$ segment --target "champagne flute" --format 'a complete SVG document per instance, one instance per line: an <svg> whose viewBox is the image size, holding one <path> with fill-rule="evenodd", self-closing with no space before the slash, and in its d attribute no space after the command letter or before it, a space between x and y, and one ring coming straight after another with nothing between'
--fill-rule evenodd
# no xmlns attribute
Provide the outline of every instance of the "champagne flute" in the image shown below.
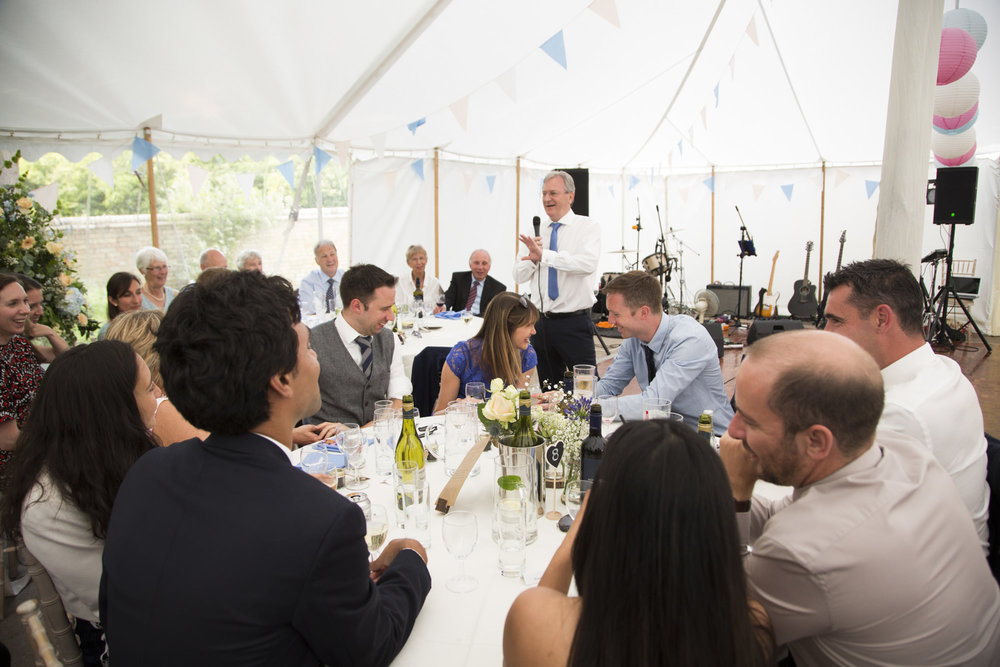
<svg viewBox="0 0 1000 667"><path fill-rule="evenodd" d="M371 507L370 517L366 521L366 534L365 539L372 559L377 558L378 553L384 544L388 533L388 516L386 508L382 505L374 504Z"/></svg>
<svg viewBox="0 0 1000 667"><path fill-rule="evenodd" d="M602 410L603 433L606 437L611 424L617 417L618 413L618 397L614 395L604 394L598 397L598 402Z"/></svg>
<svg viewBox="0 0 1000 667"><path fill-rule="evenodd" d="M466 511L453 511L444 516L442 534L447 551L460 562L459 574L447 581L446 585L449 590L458 593L466 593L475 590L478 586L478 580L465 574L465 560L473 551L477 542L478 532L476 517L473 513Z"/></svg>

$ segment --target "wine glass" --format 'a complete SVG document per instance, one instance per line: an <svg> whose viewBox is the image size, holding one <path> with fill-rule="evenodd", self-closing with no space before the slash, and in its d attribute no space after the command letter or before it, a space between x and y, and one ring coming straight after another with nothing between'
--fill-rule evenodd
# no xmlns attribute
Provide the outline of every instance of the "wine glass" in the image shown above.
<svg viewBox="0 0 1000 667"><path fill-rule="evenodd" d="M477 401L478 402L485 402L486 394L486 390L485 383L481 382L470 382L466 384L466 397Z"/></svg>
<svg viewBox="0 0 1000 667"><path fill-rule="evenodd" d="M574 520L579 510L582 500L580 488L580 480L575 479L566 483L565 490L565 502L569 516Z"/></svg>
<svg viewBox="0 0 1000 667"><path fill-rule="evenodd" d="M364 463L363 437L360 428L352 423L340 436L340 447L347 458L349 475L346 487L351 490L359 490L368 488L368 482L360 479L358 470Z"/></svg>
<svg viewBox="0 0 1000 667"><path fill-rule="evenodd" d="M376 558L386 539L388 531L388 516L386 508L382 505L376 504L371 505L370 517L366 521L366 534L365 539L372 559Z"/></svg>
<svg viewBox="0 0 1000 667"><path fill-rule="evenodd" d="M461 313L461 318L463 322L467 325L470 323L473 317L471 310L463 310Z"/></svg>
<svg viewBox="0 0 1000 667"><path fill-rule="evenodd" d="M602 413L602 420L604 427L604 433L605 437L611 424L617 417L618 413L618 397L614 395L604 394L598 397L598 403L601 407Z"/></svg>
<svg viewBox="0 0 1000 667"><path fill-rule="evenodd" d="M310 445L301 450L299 462L299 467L305 472L313 476L331 488L336 488L336 477L329 475L328 472L330 464L329 456L327 451L325 445Z"/></svg>
<svg viewBox="0 0 1000 667"><path fill-rule="evenodd" d="M453 511L444 516L442 534L447 551L460 562L459 574L447 581L446 585L449 590L458 593L466 593L475 590L478 586L478 580L465 574L465 559L472 553L477 541L477 522L474 514L467 511Z"/></svg>

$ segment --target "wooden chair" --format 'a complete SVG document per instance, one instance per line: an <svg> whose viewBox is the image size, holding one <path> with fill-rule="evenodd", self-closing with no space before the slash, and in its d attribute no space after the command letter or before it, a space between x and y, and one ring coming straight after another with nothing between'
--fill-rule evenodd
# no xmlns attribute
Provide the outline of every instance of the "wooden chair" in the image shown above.
<svg viewBox="0 0 1000 667"><path fill-rule="evenodd" d="M21 540L17 542L17 554L19 561L28 568L28 572L36 587L40 601L41 612L51 635L51 639L62 665L82 665L82 653L62 601L47 571L30 552Z"/></svg>
<svg viewBox="0 0 1000 667"><path fill-rule="evenodd" d="M46 667L62 667L63 663L58 658L56 652L49 637L40 613L38 601L34 599L30 599L19 604L16 610L28 634L37 659L36 664L40 663Z"/></svg>

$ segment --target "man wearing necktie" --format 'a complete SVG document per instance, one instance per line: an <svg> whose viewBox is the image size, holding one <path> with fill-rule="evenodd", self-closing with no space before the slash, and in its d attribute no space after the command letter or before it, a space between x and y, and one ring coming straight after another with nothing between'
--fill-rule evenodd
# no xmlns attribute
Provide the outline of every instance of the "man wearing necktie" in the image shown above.
<svg viewBox="0 0 1000 667"><path fill-rule="evenodd" d="M465 310L469 310L475 315L480 316L484 313L489 302L497 295L506 291L506 286L488 274L491 266L491 258L488 252L482 249L477 249L472 252L469 259L469 271L454 272L449 287L445 294L445 305L448 310L459 312Z"/></svg>
<svg viewBox="0 0 1000 667"><path fill-rule="evenodd" d="M712 409L716 434L723 434L734 414L725 391L716 345L703 325L687 315L668 316L662 312L660 284L655 277L643 271L633 271L615 278L605 288L610 321L619 331L624 339L611 366L594 389L595 397L604 394L619 395L634 377L642 390L640 394L619 397L619 414L626 420L642 419L642 397L664 398L672 402L672 411L682 414L686 423L696 428L698 419L704 409Z"/></svg>
<svg viewBox="0 0 1000 667"><path fill-rule="evenodd" d="M538 355L539 380L552 386L561 386L564 371L578 364L596 365L593 337L594 330L590 314L595 299L594 292L597 282L597 269L601 243L600 226L587 217L577 215L570 209L575 196L575 186L571 175L563 171L551 171L544 178L542 192L543 205L549 219L538 237L521 234L520 239L529 252L515 263L513 275L516 282L526 285L531 294L531 300L543 315L535 325L536 333L530 340Z"/></svg>
<svg viewBox="0 0 1000 667"><path fill-rule="evenodd" d="M336 246L329 240L321 240L316 245L314 249L315 260L319 268L312 271L304 277L300 283L298 293L300 308L302 315L314 315L332 313L338 308L342 306L339 296L339 286L344 273L339 267L339 263Z"/></svg>

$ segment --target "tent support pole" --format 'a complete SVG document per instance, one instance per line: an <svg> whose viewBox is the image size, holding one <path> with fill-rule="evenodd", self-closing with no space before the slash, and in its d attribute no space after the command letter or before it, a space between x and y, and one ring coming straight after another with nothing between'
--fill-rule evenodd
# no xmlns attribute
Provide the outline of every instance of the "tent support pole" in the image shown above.
<svg viewBox="0 0 1000 667"><path fill-rule="evenodd" d="M153 247L159 247L158 223L157 219L156 200L153 161L153 157L146 161L147 175L147 183L149 203L151 235L151 239ZM149 127L144 127L143 132L144 138L147 142L151 142L151 131Z"/></svg>
<svg viewBox="0 0 1000 667"><path fill-rule="evenodd" d="M818 297L821 301L823 297L823 265L825 241L825 206L826 184L826 163L824 159L821 168L822 175L821 186L820 219L819 257L818 264L819 270L818 291Z"/></svg>
<svg viewBox="0 0 1000 667"><path fill-rule="evenodd" d="M715 253L715 179L715 169L713 164L711 171L711 180L712 184L711 195L711 217L710 221L711 229L710 258L710 282L715 283L714 267Z"/></svg>
<svg viewBox="0 0 1000 667"><path fill-rule="evenodd" d="M440 256L439 251L439 171L440 149L435 147L434 152L434 254L435 262L434 273L435 277L439 277Z"/></svg>
<svg viewBox="0 0 1000 667"><path fill-rule="evenodd" d="M521 157L517 156L515 164L515 219L514 254L515 258L517 257L520 229L519 220L520 222L520 199L521 177ZM515 291L519 291L519 285L515 283Z"/></svg>

